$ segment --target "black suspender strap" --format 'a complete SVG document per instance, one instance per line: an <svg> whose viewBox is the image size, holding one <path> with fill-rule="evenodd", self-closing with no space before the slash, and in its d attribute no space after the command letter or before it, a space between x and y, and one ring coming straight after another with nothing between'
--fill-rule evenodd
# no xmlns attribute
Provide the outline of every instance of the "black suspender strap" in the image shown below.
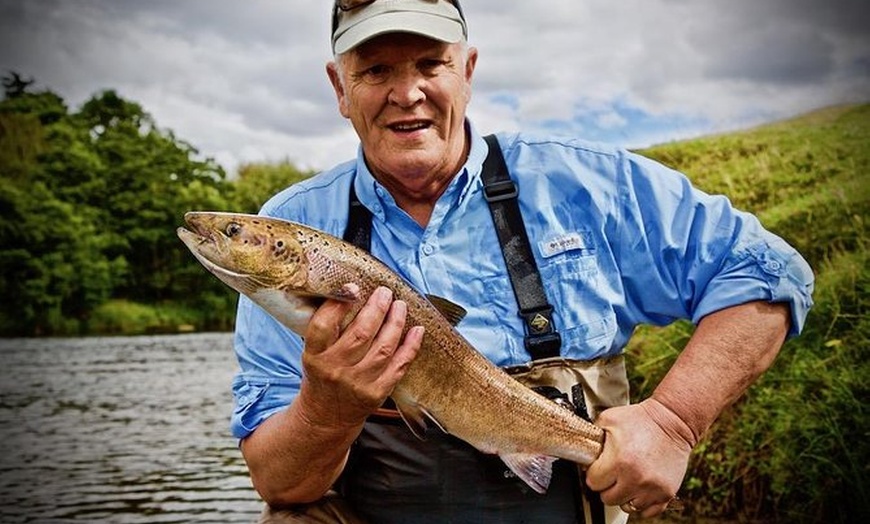
<svg viewBox="0 0 870 524"><path fill-rule="evenodd" d="M485 197L488 202L514 292L525 327L525 348L534 360L559 356L562 338L555 328L553 320L553 308L548 302L519 208L518 187L510 177L501 149L495 136L489 134L485 139L490 150L483 164L482 175Z"/></svg>
<svg viewBox="0 0 870 524"><path fill-rule="evenodd" d="M344 240L365 251L370 252L372 225L372 217L369 211L359 200L355 192L353 183L351 183L349 195L349 212L348 221L343 236Z"/></svg>

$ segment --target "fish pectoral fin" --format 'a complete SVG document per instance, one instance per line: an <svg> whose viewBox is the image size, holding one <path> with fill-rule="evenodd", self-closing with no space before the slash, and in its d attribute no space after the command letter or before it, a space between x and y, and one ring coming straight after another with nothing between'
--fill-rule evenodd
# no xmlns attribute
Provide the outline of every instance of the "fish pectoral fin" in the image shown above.
<svg viewBox="0 0 870 524"><path fill-rule="evenodd" d="M552 473L552 466L556 459L555 457L540 455L517 453L499 455L509 469L533 489L540 494L545 494L551 481Z"/></svg>
<svg viewBox="0 0 870 524"><path fill-rule="evenodd" d="M443 433L448 433L435 418L424 408L414 401L393 396L393 399L400 416L415 436L421 440L425 440L425 434L428 427L427 420L432 421Z"/></svg>
<svg viewBox="0 0 870 524"><path fill-rule="evenodd" d="M452 326L456 326L467 314L467 310L461 306L445 298L434 295L426 295L426 297L435 307L448 321Z"/></svg>

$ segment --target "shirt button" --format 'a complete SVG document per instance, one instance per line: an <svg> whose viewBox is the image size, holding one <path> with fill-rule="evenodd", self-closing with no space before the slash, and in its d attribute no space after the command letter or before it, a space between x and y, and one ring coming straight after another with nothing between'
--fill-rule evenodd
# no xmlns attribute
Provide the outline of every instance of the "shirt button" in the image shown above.
<svg viewBox="0 0 870 524"><path fill-rule="evenodd" d="M425 255L430 255L435 252L435 248L430 244L425 244L422 246L422 250Z"/></svg>

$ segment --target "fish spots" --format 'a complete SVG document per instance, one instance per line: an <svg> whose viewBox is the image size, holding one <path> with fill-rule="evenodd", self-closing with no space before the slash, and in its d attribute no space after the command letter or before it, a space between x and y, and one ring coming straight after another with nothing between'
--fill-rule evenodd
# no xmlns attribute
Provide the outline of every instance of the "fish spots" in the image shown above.
<svg viewBox="0 0 870 524"><path fill-rule="evenodd" d="M286 250L285 244L283 240L279 239L272 244L272 250L275 255L280 258L285 254Z"/></svg>

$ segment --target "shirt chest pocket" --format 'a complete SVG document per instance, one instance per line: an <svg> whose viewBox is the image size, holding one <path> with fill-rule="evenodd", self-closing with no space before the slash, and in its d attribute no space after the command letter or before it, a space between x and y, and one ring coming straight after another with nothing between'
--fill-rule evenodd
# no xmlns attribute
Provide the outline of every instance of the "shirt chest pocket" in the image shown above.
<svg viewBox="0 0 870 524"><path fill-rule="evenodd" d="M564 253L547 259L539 268L545 289L556 310L556 323L563 340L563 356L584 359L600 356L608 352L616 331L616 322L613 308L608 296L609 285L600 270L594 250L577 250Z"/></svg>

